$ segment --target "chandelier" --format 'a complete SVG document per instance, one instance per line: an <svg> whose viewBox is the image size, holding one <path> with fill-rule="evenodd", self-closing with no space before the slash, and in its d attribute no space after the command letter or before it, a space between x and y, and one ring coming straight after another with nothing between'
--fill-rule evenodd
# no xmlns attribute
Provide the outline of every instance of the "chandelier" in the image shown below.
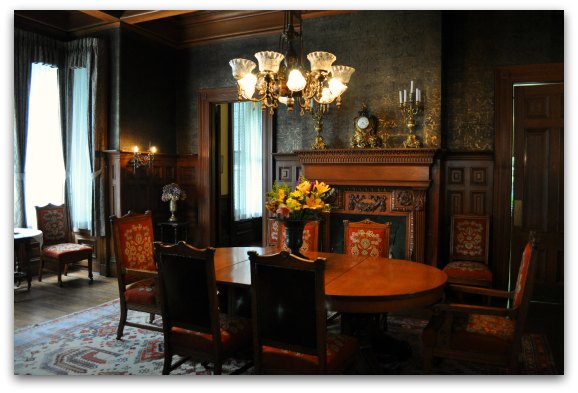
<svg viewBox="0 0 578 393"><path fill-rule="evenodd" d="M300 29L296 31L293 25L293 19L295 12L285 10L283 32L280 37L279 48L280 52L270 51L262 51L254 54L258 62L258 72L253 72L257 64L251 60L240 58L232 59L229 63L238 86L238 99L260 102L262 110L268 109L271 116L280 103L287 106L288 111L292 111L296 103L301 109L301 116L306 111L313 113L313 105L318 104L317 111L326 112L329 104L335 102L339 110L341 106L341 96L347 89L347 85L355 69L344 65L332 65L337 57L330 52L317 51L309 53L307 57L310 63L310 71L304 70L303 32L300 13L298 17ZM298 52L295 48L298 43Z"/></svg>

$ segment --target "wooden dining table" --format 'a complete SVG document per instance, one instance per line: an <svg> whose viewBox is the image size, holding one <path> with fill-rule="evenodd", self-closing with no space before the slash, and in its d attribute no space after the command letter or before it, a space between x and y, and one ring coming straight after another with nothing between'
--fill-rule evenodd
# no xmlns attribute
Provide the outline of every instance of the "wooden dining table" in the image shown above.
<svg viewBox="0 0 578 393"><path fill-rule="evenodd" d="M326 258L325 277L325 292L327 308L330 311L361 314L366 313L383 313L414 309L428 306L441 300L447 279L447 275L439 269L425 264L405 260L376 257L359 256L322 252L306 252L305 256L312 260L318 257ZM227 248L217 248L215 254L215 271L217 284L234 287L250 287L251 283L250 265L247 251L253 250L260 254L268 254L278 252L278 248L268 247L231 247Z"/></svg>

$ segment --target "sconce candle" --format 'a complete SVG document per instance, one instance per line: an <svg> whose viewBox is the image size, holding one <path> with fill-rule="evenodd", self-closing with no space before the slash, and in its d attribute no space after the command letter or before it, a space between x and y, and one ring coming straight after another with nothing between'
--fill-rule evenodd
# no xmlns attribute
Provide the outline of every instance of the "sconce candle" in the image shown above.
<svg viewBox="0 0 578 393"><path fill-rule="evenodd" d="M152 146L148 152L140 153L139 151L139 147L135 145L133 148L133 159L129 160L128 164L133 166L134 173L138 168L142 166L147 166L148 168L152 167L154 159L154 155L156 154L157 150L155 146Z"/></svg>

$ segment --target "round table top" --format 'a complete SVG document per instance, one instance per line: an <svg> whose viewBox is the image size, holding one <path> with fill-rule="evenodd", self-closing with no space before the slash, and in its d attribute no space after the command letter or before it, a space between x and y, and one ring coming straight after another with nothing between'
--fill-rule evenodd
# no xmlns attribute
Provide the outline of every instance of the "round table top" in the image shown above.
<svg viewBox="0 0 578 393"><path fill-rule="evenodd" d="M42 236L42 231L38 230L39 229L23 228L16 228L15 226L14 231L14 240L18 240L23 239L38 237Z"/></svg>
<svg viewBox="0 0 578 393"><path fill-rule="evenodd" d="M376 313L398 311L427 306L436 303L441 299L448 276L441 270L429 265L405 260L376 257L352 256L342 254L319 252L307 252L306 256L311 259L319 257L326 258L325 277L325 292L328 309L333 311L363 313ZM238 286L250 286L250 268L247 251L255 249L260 255L279 251L274 248L250 247L234 247L230 248L217 248L215 255L216 278L219 283Z"/></svg>

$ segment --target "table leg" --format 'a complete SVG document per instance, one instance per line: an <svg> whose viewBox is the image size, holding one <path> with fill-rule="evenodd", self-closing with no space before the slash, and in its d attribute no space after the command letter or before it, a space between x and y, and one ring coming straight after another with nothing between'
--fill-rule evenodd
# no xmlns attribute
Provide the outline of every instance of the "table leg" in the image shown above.
<svg viewBox="0 0 578 393"><path fill-rule="evenodd" d="M25 273L27 282L27 290L29 291L31 288L31 279L32 277L30 265L29 244L29 239L24 239L19 241L18 260L18 268L19 272Z"/></svg>

